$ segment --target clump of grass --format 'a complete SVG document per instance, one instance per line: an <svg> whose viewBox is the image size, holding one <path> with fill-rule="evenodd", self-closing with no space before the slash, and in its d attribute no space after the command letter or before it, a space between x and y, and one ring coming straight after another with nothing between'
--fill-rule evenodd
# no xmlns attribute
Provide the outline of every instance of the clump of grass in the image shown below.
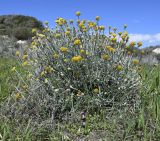
<svg viewBox="0 0 160 141"><path fill-rule="evenodd" d="M17 85L16 81L18 81L18 78L12 73L11 72L12 67L14 66L16 67L18 71L22 72L22 70L18 62L19 61L14 58L11 58L1 57L0 62L0 101L4 101L11 93L14 89L14 86Z"/></svg>
<svg viewBox="0 0 160 141"><path fill-rule="evenodd" d="M119 119L129 117L129 115L137 118L137 110L139 109L140 101L139 90L141 86L141 79L138 72L139 67L138 65L139 61L137 59L133 59L133 52L131 52L132 48L142 46L141 42L137 43L134 42L128 43L129 36L126 30L126 24L123 32L118 32L116 28L109 27L108 35L105 34L105 27L99 24L100 17L96 17L96 21L91 22L91 21L80 20L80 12L76 13L78 19L75 24L71 21L67 21L61 17L56 20L56 25L55 29L49 29L47 21L46 26L42 34L34 28L33 31L36 35L33 39L32 45L22 54L16 52L17 57L21 60L22 66L25 70L25 73L20 73L15 66L12 68L12 72L20 78L13 94L9 97L9 101L2 106L3 117L12 119L12 121L23 124L29 120L31 120L33 129L38 126L44 128L55 129L58 120L70 122L81 121L79 112L83 111L90 115L97 113L104 109L106 118L118 117Z"/></svg>

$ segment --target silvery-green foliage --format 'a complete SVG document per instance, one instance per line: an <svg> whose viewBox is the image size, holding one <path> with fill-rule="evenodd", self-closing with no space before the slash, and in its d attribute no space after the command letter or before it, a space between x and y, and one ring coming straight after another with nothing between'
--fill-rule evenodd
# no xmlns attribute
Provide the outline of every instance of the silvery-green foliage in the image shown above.
<svg viewBox="0 0 160 141"><path fill-rule="evenodd" d="M88 110L96 108L107 108L120 110L127 107L130 109L135 110L139 104L139 88L141 84L141 80L137 70L138 67L132 63L132 55L127 55L128 51L126 47L128 46L127 41L128 34L124 31L122 35L118 35L115 30L113 33L109 32L109 35L105 35L104 30L95 30L84 24L87 28L87 32L85 32L78 26L69 25L65 22L62 26L58 26L54 29L46 28L43 34L37 32L37 36L33 40L32 46L29 50L30 60L27 60L31 68L28 73L33 75L28 79L19 82L28 84L28 91L23 91L21 87L17 87L18 91L22 94L22 98L15 101L11 100L7 104L7 109L4 113L18 120L23 119L32 119L37 124L42 124L48 122L53 124L54 119L59 117L64 118L66 114L72 111L83 110ZM79 55L83 58L78 61L72 61L73 57L77 56ZM110 46L115 51L110 51L106 49L106 46ZM65 47L69 50L65 52L61 51L61 47ZM78 39L81 43L75 46L74 41ZM102 59L104 54L109 56L108 60ZM67 30L66 28L69 28L69 35L65 34ZM123 40L121 39L123 34L127 37ZM85 54L81 54L81 50L85 50ZM117 65L121 67L121 69L117 69ZM116 38L116 41L112 41L113 38ZM57 57L53 57L56 53ZM97 23L96 27L99 27ZM116 37L114 37L116 33Z"/></svg>

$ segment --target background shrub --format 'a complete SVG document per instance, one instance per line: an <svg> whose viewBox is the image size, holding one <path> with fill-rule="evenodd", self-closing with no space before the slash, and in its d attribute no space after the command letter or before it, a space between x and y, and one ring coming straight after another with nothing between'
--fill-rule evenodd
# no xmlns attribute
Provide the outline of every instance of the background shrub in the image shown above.
<svg viewBox="0 0 160 141"><path fill-rule="evenodd" d="M25 40L30 39L33 35L31 31L32 31L32 28L36 28L40 30L44 29L43 28L43 27L42 23L35 18L34 17L19 15L2 15L4 16L0 16L0 35L6 35L18 37L16 38L19 39Z"/></svg>
<svg viewBox="0 0 160 141"><path fill-rule="evenodd" d="M26 40L30 39L33 35L31 31L32 30L27 27L18 27L14 29L13 34L16 39L21 40Z"/></svg>

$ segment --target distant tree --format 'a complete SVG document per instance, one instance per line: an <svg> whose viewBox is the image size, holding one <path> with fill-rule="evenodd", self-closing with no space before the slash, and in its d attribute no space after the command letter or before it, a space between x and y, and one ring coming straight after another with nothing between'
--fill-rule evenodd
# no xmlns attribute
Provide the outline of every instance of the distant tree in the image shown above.
<svg viewBox="0 0 160 141"><path fill-rule="evenodd" d="M40 30L44 30L42 29L44 28L42 22L37 20L36 18L28 16L18 15L2 15L4 16L0 16L0 35L4 35L13 36L17 38L18 39L25 40L29 39L33 36L32 32L32 28L36 28Z"/></svg>

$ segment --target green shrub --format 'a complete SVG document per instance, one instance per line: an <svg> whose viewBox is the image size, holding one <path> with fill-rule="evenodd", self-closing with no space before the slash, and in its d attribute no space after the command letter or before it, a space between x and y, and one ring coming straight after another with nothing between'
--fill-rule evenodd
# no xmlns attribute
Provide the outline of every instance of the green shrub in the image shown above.
<svg viewBox="0 0 160 141"><path fill-rule="evenodd" d="M26 27L17 27L19 28L15 28L13 32L15 38L19 40L27 40L33 36L32 31L31 33L31 29L29 29Z"/></svg>
<svg viewBox="0 0 160 141"><path fill-rule="evenodd" d="M33 125L39 125L44 127L48 126L52 128L56 118L60 118L63 120L71 114L71 118L73 119L76 111L86 111L92 114L92 112L97 112L102 109L105 109L117 113L132 111L131 113L135 116L136 111L139 107L140 102L139 95L139 89L141 85L141 79L138 73L138 65L139 61L135 59L132 59L133 54L128 54L128 49L136 46L135 42L128 43L129 36L126 30L126 26L124 26L124 32L117 32L116 27L112 30L109 26L109 35L105 35L105 27L99 25L99 18L96 16L96 22L87 22L79 19L79 13L76 25L74 25L72 21L68 22L60 17L56 21L56 28L52 30L47 26L43 32L43 34L33 30L36 35L33 39L32 46L22 56L22 66L27 67L32 66L27 70L28 76L24 78L14 67L13 70L19 77L19 84L16 88L15 92L10 98L7 106L5 104L5 110L1 108L4 114L19 122L20 123L27 120L32 119ZM20 56L18 52L16 56ZM139 46L142 43L138 43Z"/></svg>
<svg viewBox="0 0 160 141"><path fill-rule="evenodd" d="M32 35L33 36L32 32L32 28L36 28L40 30L43 30L43 26L42 23L35 18L34 17L19 15L3 15L5 16L0 16L0 35L5 35L14 36L18 39L22 40L31 39Z"/></svg>

